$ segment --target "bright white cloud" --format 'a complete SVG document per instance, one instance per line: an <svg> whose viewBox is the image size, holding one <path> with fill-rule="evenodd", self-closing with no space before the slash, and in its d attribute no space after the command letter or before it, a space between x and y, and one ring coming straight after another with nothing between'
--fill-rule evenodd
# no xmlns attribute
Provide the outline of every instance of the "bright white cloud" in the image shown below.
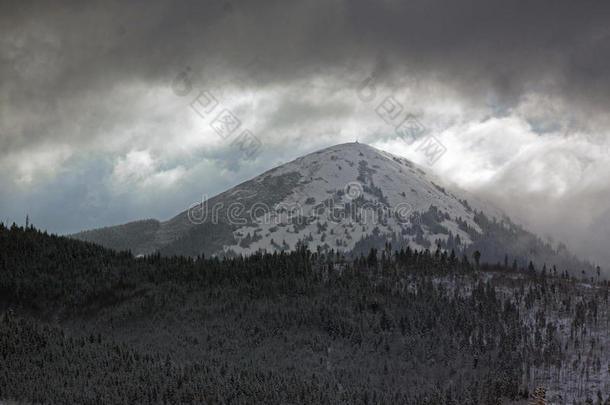
<svg viewBox="0 0 610 405"><path fill-rule="evenodd" d="M154 158L149 151L144 150L140 151L129 151L124 157L119 157L114 165L112 175L109 182L113 191L123 193L128 193L133 192L140 193L144 190L148 189L152 190L165 189L173 186L182 179L186 172L185 167L179 166L169 169L161 169L159 166L159 161Z"/></svg>
<svg viewBox="0 0 610 405"><path fill-rule="evenodd" d="M9 176L16 185L25 186L33 186L52 179L61 173L64 163L69 159L73 152L69 146L65 145L44 145L31 150L20 151L13 154L0 161L0 167L5 174Z"/></svg>

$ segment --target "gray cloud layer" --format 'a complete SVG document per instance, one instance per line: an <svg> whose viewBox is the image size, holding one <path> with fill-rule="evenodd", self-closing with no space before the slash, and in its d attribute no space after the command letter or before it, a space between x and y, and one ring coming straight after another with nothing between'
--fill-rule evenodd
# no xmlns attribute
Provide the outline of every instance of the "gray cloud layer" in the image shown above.
<svg viewBox="0 0 610 405"><path fill-rule="evenodd" d="M395 95L408 107L421 114L449 148L448 157L435 169L463 186L481 191L539 232L569 240L578 252L608 262L610 196L607 128L610 124L610 3L597 1L369 1L359 0L261 1L215 0L203 2L39 2L5 2L0 7L0 176L3 188L15 191L0 197L0 210L10 218L21 216L26 206L52 231L71 231L148 216L166 218L206 192L218 191L272 165L319 147L355 138L384 147L394 136L353 94L358 85L372 73L380 91ZM186 67L195 89L208 88L223 104L228 105L265 144L258 159L245 161L235 148L204 131L187 107L194 93L180 99L171 90L172 80ZM504 138L511 145L521 142L535 154L516 148L511 156L498 153ZM472 178L489 171L484 180L472 184Z"/></svg>

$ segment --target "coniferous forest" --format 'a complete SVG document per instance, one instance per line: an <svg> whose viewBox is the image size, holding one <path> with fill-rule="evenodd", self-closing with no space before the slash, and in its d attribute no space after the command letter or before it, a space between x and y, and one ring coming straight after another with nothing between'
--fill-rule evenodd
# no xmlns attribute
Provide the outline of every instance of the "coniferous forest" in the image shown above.
<svg viewBox="0 0 610 405"><path fill-rule="evenodd" d="M495 265L480 263L480 251L468 257L444 250L393 250L391 245L347 261L341 254L312 252L300 245L295 251L226 259L149 256L136 259L130 252L117 252L89 243L42 233L33 227L0 226L0 401L61 404L154 403L228 403L469 404L547 403L570 404L610 404L610 310L608 282L599 278L580 280L567 274L567 269L514 265L510 257Z"/></svg>

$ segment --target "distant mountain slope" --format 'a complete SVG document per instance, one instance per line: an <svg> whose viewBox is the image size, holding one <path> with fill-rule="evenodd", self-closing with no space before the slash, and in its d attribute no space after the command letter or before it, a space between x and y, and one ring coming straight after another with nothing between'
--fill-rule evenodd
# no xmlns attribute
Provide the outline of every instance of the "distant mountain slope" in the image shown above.
<svg viewBox="0 0 610 405"><path fill-rule="evenodd" d="M301 242L313 249L358 252L381 246L387 241L417 249L442 247L467 252L479 249L483 253L482 260L493 261L504 260L505 253L521 262L530 258L541 263L556 264L562 269L580 267L591 272L591 266L581 264L569 255L557 252L534 235L515 225L497 208L442 182L410 161L359 143L347 143L320 150L268 171L191 208L164 222L152 220L132 222L124 225L83 232L71 236L117 249L130 249L135 254L147 254L156 251L169 255L249 254L261 250L292 250Z"/></svg>
<svg viewBox="0 0 610 405"><path fill-rule="evenodd" d="M109 248L117 250L131 250L136 252L149 250L150 241L154 238L156 232L160 229L161 223L153 218L147 220L143 220L131 222L123 225L106 227L88 231L84 231L74 235L75 238L87 241L95 241Z"/></svg>

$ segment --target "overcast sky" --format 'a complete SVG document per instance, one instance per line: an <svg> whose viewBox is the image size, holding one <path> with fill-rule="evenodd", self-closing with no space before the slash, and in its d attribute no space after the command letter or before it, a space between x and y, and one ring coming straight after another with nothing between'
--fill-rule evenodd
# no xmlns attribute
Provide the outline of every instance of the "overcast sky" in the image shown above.
<svg viewBox="0 0 610 405"><path fill-rule="evenodd" d="M0 221L23 223L27 212L36 226L61 234L143 218L168 219L205 195L211 196L276 165L319 148L356 140L410 158L463 188L486 196L519 222L544 237L564 241L582 257L607 265L610 255L610 1L383 1L343 0L272 1L210 0L202 2L43 2L3 1L0 10ZM433 166L376 113L375 108L390 95L407 114L411 114L448 150ZM215 132L208 117L198 115L189 105L205 90L204 97L233 114L261 145L250 157L236 145ZM375 92L364 94L364 84L374 85Z"/></svg>

